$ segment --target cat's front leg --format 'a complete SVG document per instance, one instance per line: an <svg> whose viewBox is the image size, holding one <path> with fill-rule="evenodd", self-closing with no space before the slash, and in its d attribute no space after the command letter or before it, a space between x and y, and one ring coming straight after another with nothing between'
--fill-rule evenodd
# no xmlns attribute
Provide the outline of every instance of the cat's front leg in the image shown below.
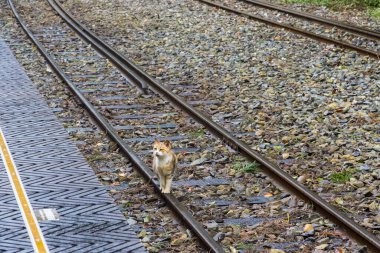
<svg viewBox="0 0 380 253"><path fill-rule="evenodd" d="M160 175L160 179L162 183L161 188L161 192L164 193L166 192L164 192L166 187L166 183L165 176L164 175Z"/></svg>
<svg viewBox="0 0 380 253"><path fill-rule="evenodd" d="M153 173L154 171L157 175L158 174L158 170L157 165L158 161L157 163L157 159L154 155L153 159L152 166Z"/></svg>
<svg viewBox="0 0 380 253"><path fill-rule="evenodd" d="M159 190L162 191L163 187L163 180L164 180L160 173L158 173L159 184L160 184Z"/></svg>
<svg viewBox="0 0 380 253"><path fill-rule="evenodd" d="M173 177L170 174L169 176L165 176L165 187L163 191L161 192L166 193L170 193L171 189L171 186Z"/></svg>

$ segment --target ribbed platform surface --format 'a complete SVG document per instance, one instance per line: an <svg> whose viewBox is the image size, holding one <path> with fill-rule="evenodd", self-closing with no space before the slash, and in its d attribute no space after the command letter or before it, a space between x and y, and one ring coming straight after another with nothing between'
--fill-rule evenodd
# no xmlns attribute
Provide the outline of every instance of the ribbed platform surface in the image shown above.
<svg viewBox="0 0 380 253"><path fill-rule="evenodd" d="M97 179L93 172L56 118L16 60L6 43L0 39L0 126L3 132L16 165L33 209L57 209L59 220L40 221L39 224L50 252L146 252L135 233L127 223L125 218ZM33 252L33 248L22 217L3 162L0 162L0 252Z"/></svg>

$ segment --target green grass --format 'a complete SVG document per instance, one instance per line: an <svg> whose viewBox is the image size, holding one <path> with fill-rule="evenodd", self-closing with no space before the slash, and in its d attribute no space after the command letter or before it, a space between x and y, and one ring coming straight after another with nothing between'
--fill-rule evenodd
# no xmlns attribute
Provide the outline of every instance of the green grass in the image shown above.
<svg viewBox="0 0 380 253"><path fill-rule="evenodd" d="M191 132L191 135L195 137L196 138L203 137L205 133L203 129L198 130L193 132Z"/></svg>
<svg viewBox="0 0 380 253"><path fill-rule="evenodd" d="M125 208L132 207L133 205L133 203L129 201L125 203L122 203L122 207Z"/></svg>
<svg viewBox="0 0 380 253"><path fill-rule="evenodd" d="M371 16L377 19L380 19L380 7L375 9L370 10L370 12Z"/></svg>
<svg viewBox="0 0 380 253"><path fill-rule="evenodd" d="M259 168L259 164L255 162L250 163L244 162L237 162L233 164L233 168L241 172L248 173L252 173L257 172Z"/></svg>
<svg viewBox="0 0 380 253"><path fill-rule="evenodd" d="M255 249L255 244L251 243L239 243L236 247L237 249L242 250L251 250Z"/></svg>
<svg viewBox="0 0 380 253"><path fill-rule="evenodd" d="M283 2L288 3L308 3L326 6L331 7L380 7L380 0L283 0Z"/></svg>
<svg viewBox="0 0 380 253"><path fill-rule="evenodd" d="M334 183L344 183L350 180L350 179L357 170L353 169L349 169L341 172L335 173L330 174L329 176L329 180Z"/></svg>
<svg viewBox="0 0 380 253"><path fill-rule="evenodd" d="M281 0L285 3L304 3L320 5L335 9L344 8L367 8L368 11L371 16L375 18L380 19L380 0Z"/></svg>
<svg viewBox="0 0 380 253"><path fill-rule="evenodd" d="M87 161L92 162L98 161L104 159L103 155L98 152L94 152L96 153L90 155L87 157Z"/></svg>

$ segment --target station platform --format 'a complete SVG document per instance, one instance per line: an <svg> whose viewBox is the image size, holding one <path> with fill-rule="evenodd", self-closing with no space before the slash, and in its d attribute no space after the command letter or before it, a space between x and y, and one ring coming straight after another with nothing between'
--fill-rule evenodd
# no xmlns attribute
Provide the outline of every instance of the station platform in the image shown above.
<svg viewBox="0 0 380 253"><path fill-rule="evenodd" d="M5 42L0 39L0 149L1 153L0 168L0 252L103 252L146 252L135 232L129 225L104 188L98 181L94 173L71 140L69 136L33 85Z"/></svg>

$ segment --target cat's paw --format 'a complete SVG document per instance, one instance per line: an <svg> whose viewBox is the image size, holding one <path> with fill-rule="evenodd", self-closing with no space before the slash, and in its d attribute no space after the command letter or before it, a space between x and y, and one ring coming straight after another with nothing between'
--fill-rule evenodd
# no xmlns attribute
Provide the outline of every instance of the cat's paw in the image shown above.
<svg viewBox="0 0 380 253"><path fill-rule="evenodd" d="M169 194L170 192L170 190L165 189L161 191L162 193Z"/></svg>

